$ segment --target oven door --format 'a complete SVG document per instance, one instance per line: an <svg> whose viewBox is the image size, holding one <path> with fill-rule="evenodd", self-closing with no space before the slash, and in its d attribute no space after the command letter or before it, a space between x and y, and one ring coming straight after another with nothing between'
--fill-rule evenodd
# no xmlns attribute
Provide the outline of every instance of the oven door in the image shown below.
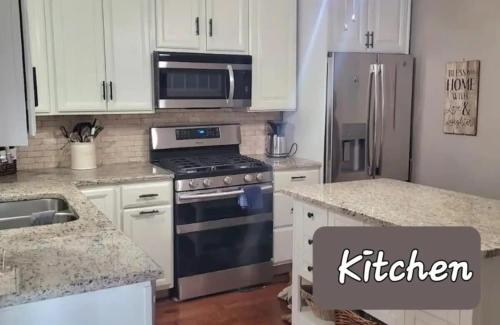
<svg viewBox="0 0 500 325"><path fill-rule="evenodd" d="M178 193L176 197L175 216L176 235L175 240L175 262L176 278L180 278L234 268L271 261L273 252L273 185L262 185L263 201L262 206L257 208L242 208L239 202L239 197L243 191L241 187L217 190Z"/></svg>
<svg viewBox="0 0 500 325"><path fill-rule="evenodd" d="M157 108L207 108L230 107L251 107L251 65L245 64L205 63L160 61L158 65L156 77L156 86Z"/></svg>

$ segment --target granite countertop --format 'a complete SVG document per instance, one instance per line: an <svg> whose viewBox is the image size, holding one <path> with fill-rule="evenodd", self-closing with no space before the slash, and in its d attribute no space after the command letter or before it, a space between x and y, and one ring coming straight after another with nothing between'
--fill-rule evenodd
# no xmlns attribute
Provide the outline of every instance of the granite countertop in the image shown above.
<svg viewBox="0 0 500 325"><path fill-rule="evenodd" d="M322 164L319 162L302 158L295 157L285 158L270 158L265 155L249 155L249 157L262 161L272 166L274 171L290 170L301 169L316 169L321 168Z"/></svg>
<svg viewBox="0 0 500 325"><path fill-rule="evenodd" d="M5 230L0 230L0 248L7 250L6 260L8 265L18 266L20 282L18 293L0 297L0 308L47 299L125 285L158 279L163 274L159 266L118 229L78 190L77 186L105 184L117 184L139 181L172 179L173 173L147 164L120 164L101 167L91 171L73 171L69 169L53 169L22 171L15 176L0 178L0 202L45 198L61 198L67 200L80 219L67 223Z"/></svg>
<svg viewBox="0 0 500 325"><path fill-rule="evenodd" d="M73 170L69 168L59 168L28 170L20 171L15 175L0 177L0 183L34 181L53 181L70 182L77 186L108 185L113 185L125 183L145 181L164 180L169 180L174 178L174 173L168 170L163 169L148 163L122 163L120 164L106 165L90 170Z"/></svg>
<svg viewBox="0 0 500 325"><path fill-rule="evenodd" d="M481 250L486 257L500 256L500 201L416 184L386 179L369 180L317 185L301 185L288 188L280 191L294 198L343 214L372 225L389 226L471 226L478 230L481 236Z"/></svg>

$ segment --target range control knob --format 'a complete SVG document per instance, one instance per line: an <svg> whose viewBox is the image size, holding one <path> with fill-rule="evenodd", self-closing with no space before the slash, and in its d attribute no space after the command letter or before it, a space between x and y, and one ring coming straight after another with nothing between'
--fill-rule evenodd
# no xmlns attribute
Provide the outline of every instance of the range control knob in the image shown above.
<svg viewBox="0 0 500 325"><path fill-rule="evenodd" d="M232 180L233 179L229 176L226 176L223 180L224 183L228 185L231 184Z"/></svg>
<svg viewBox="0 0 500 325"><path fill-rule="evenodd" d="M256 180L260 182L263 181L264 177L263 174L259 173L256 175Z"/></svg>
<svg viewBox="0 0 500 325"><path fill-rule="evenodd" d="M210 179L204 179L203 181L203 185L206 187L210 186L212 182L211 181Z"/></svg>
<svg viewBox="0 0 500 325"><path fill-rule="evenodd" d="M252 182L254 180L253 175L249 174L245 175L244 178L245 182Z"/></svg>
<svg viewBox="0 0 500 325"><path fill-rule="evenodd" d="M190 180L189 182L189 186L190 188L194 188L197 187L198 184L197 183L195 180Z"/></svg>

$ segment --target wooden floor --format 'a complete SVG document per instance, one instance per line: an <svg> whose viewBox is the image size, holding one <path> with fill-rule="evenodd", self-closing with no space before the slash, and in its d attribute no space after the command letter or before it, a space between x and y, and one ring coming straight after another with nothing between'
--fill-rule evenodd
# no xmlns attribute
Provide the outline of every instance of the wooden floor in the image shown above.
<svg viewBox="0 0 500 325"><path fill-rule="evenodd" d="M157 301L156 306L156 325L171 325L175 324L186 325L267 325L282 325L286 324L281 319L281 315L289 313L285 303L280 300L276 297L279 292L288 285L285 281L278 283L274 283L268 286L247 291L234 292L207 297L180 303L177 303L169 299L165 299Z"/></svg>

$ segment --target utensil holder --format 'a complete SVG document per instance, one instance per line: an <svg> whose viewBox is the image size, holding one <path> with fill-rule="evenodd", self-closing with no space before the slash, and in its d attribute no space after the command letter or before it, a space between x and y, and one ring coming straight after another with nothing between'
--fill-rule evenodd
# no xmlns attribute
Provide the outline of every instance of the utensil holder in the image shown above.
<svg viewBox="0 0 500 325"><path fill-rule="evenodd" d="M0 176L5 176L9 175L16 174L17 170L17 164L15 159L14 161L10 163L8 162L0 162Z"/></svg>
<svg viewBox="0 0 500 325"><path fill-rule="evenodd" d="M94 169L97 167L96 158L96 149L95 142L87 142L83 143L79 142L72 142L71 145L71 168L77 170L83 170Z"/></svg>

